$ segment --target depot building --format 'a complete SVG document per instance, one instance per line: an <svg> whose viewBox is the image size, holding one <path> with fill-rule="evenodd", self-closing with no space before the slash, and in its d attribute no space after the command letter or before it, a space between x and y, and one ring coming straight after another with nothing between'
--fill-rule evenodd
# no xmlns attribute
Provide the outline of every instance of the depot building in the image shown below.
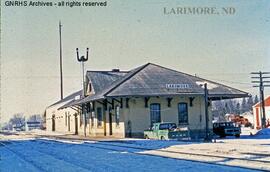
<svg viewBox="0 0 270 172"><path fill-rule="evenodd" d="M97 137L100 136L121 137L142 137L144 129L149 129L153 123L160 122L174 122L180 127L187 127L191 137L204 137L207 122L211 132L212 125L211 102L217 100L248 97L247 93L234 88L194 76L150 63L144 65L128 71L123 71L116 69L109 71L87 71L85 93L80 90L51 105L46 108L46 129L52 131ZM207 89L204 88L207 84Z"/></svg>

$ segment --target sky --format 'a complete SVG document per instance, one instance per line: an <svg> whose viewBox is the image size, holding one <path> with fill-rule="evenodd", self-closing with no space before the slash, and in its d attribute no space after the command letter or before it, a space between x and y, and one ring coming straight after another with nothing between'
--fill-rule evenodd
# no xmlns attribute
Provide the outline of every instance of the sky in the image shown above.
<svg viewBox="0 0 270 172"><path fill-rule="evenodd" d="M85 65L87 70L110 70L117 67L123 70L128 70L144 64L150 62L225 84L248 92L254 95L258 93L258 88L252 88L250 72L259 71L270 71L270 12L270 2L258 0L250 1L241 0L215 1L208 1L176 0L168 2L164 0L141 0L135 1L116 0L107 2L107 7L56 7L5 6L5 1L1 1L1 103L1 122L6 122L13 114L22 113L27 116L35 114L42 114L46 107L60 99L59 58L59 32L58 24L61 19L62 25L64 92L64 96L81 89L81 65L77 62L75 49L78 47L81 54L85 54L86 46L90 49L89 59ZM200 14L164 14L164 8L169 11L178 7L201 7L214 7L221 12L223 8L232 7L236 11L232 14L210 14L206 15ZM270 88L265 88L265 94L270 96Z"/></svg>

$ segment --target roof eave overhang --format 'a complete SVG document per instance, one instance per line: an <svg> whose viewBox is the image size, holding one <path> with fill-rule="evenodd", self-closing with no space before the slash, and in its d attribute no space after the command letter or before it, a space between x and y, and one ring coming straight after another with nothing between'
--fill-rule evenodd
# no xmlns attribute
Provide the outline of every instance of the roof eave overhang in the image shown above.
<svg viewBox="0 0 270 172"><path fill-rule="evenodd" d="M80 100L73 100L69 102L58 108L58 110L61 110L67 108L74 107L79 108L75 106L81 105L79 103Z"/></svg>
<svg viewBox="0 0 270 172"><path fill-rule="evenodd" d="M126 98L131 97L165 97L180 96L193 96L204 95L200 93L177 93L175 94L145 94L141 95L143 94L131 95L124 95L126 94L120 95L113 95L105 96L108 98L113 98L124 97L128 97Z"/></svg>
<svg viewBox="0 0 270 172"><path fill-rule="evenodd" d="M135 95L124 95L126 94L120 95L111 95L105 96L109 98L126 97L158 97L164 97L181 96L204 96L204 93L175 93L171 94L149 94L139 95L141 94ZM212 99L225 99L242 98L249 97L252 95L246 94L209 94L208 97Z"/></svg>
<svg viewBox="0 0 270 172"><path fill-rule="evenodd" d="M240 98L244 98L252 96L249 94L209 94L209 98L212 100L218 100L229 99Z"/></svg>
<svg viewBox="0 0 270 172"><path fill-rule="evenodd" d="M165 97L184 96L204 96L204 94L202 93L174 93L172 94L157 94L139 95L141 94L135 95L124 95L126 94L120 95L109 95L105 97L102 97L92 98L87 97L83 99L67 103L59 108L57 109L63 109L65 108L77 106L82 104L95 101L102 100L106 98L124 98L139 97L137 98L144 97ZM212 100L219 100L228 99L241 98L250 97L250 95L248 94L209 94L209 98Z"/></svg>

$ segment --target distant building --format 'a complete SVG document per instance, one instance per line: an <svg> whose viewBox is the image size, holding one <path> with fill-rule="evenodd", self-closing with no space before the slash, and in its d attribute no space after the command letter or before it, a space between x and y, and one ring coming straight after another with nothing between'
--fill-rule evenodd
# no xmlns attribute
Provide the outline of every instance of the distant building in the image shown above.
<svg viewBox="0 0 270 172"><path fill-rule="evenodd" d="M26 122L25 128L27 132L28 131L35 129L42 129L43 125L42 118L42 116L38 114L34 114L36 115L31 115Z"/></svg>
<svg viewBox="0 0 270 172"><path fill-rule="evenodd" d="M63 99L53 104L46 108L44 115L45 115L44 119L45 119L46 130L52 131L56 131L66 133L71 133L78 134L78 126L82 124L81 120L79 124L78 118L78 114L80 113L78 106L66 108L64 109L58 109L64 105L68 106L67 102L68 103L72 103L78 100L80 100L81 94L82 96L82 92L81 90L71 94Z"/></svg>
<svg viewBox="0 0 270 172"><path fill-rule="evenodd" d="M260 129L261 127L262 111L261 106L261 102L259 102L253 106L254 122L254 124L255 128ZM268 96L264 101L265 106L266 122L267 125L270 126L270 96Z"/></svg>
<svg viewBox="0 0 270 172"><path fill-rule="evenodd" d="M42 127L42 122L40 121L27 121L26 123L26 127L25 127L27 132L28 131L35 129L41 129Z"/></svg>
<svg viewBox="0 0 270 172"><path fill-rule="evenodd" d="M86 121L86 134L89 136L104 136L127 137L141 137L144 130L149 128L154 122L174 122L180 127L188 127L192 137L204 137L206 125L204 91L203 84L207 82L210 103L206 105L209 113L209 125L211 131L212 129L211 101L217 100L248 97L248 93L214 82L154 64L149 63L129 71L111 70L113 71L87 71L86 78L87 85L86 92L87 96L81 99L82 91L78 91L55 103L46 109L46 129L50 131L56 131L66 133L84 134L84 122ZM86 114L86 120L82 113L82 105L84 105Z"/></svg>

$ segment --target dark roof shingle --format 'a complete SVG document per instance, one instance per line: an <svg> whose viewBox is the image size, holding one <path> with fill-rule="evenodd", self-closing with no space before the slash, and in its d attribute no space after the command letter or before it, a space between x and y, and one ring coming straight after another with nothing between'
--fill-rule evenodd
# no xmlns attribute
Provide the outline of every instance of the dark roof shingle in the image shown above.
<svg viewBox="0 0 270 172"><path fill-rule="evenodd" d="M150 63L147 63L128 72L97 71L88 71L87 76L92 84L95 94L89 96L72 104L79 104L100 99L104 99L106 97L135 96L169 96L190 94L191 95L203 95L204 93L203 84L206 83L208 85L209 97L213 99L224 98L234 98L247 97L248 93L242 91L225 85L194 76L174 70ZM167 87L168 84L177 85L185 85L186 87L176 89Z"/></svg>
<svg viewBox="0 0 270 172"><path fill-rule="evenodd" d="M77 91L63 98L63 99L56 102L49 106L48 108L61 103L68 102L69 102L75 99L75 97L83 95L82 94L82 90L78 90L80 91Z"/></svg>
<svg viewBox="0 0 270 172"><path fill-rule="evenodd" d="M180 72L157 65L150 63L137 73L110 92L106 96L114 97L117 96L142 96L149 95L147 96L156 95L170 95L193 94L204 94L204 90L201 86L206 82L208 86L209 95L213 96L218 95L225 95L230 96L241 95L246 96L248 93L214 82L194 76L184 73ZM176 89L170 89L165 86L169 84L178 85L180 84L187 85L187 87Z"/></svg>

